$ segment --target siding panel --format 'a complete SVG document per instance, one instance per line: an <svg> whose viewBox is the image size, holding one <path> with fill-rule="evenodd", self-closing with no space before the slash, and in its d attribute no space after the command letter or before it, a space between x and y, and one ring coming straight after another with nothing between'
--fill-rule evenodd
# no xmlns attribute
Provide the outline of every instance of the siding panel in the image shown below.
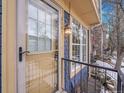
<svg viewBox="0 0 124 93"><path fill-rule="evenodd" d="M2 69L1 65L2 59L1 60L2 56L1 58L2 54L2 0L0 0L0 93L2 92L1 89L2 89L1 86L2 83L1 80L2 82L1 78L2 80L1 76L2 78L1 74L2 76L1 70L2 72L1 68Z"/></svg>

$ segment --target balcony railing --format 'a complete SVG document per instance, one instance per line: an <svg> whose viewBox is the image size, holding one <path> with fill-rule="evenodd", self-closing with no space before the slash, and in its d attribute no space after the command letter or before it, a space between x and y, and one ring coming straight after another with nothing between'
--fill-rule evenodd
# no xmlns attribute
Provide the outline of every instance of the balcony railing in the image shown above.
<svg viewBox="0 0 124 93"><path fill-rule="evenodd" d="M67 91L67 93L124 93L124 85L120 76L119 75L118 71L114 69L109 68L95 65L90 64L81 62L68 59L62 58L62 64L64 64L64 77L65 81L64 83L65 87L65 91Z"/></svg>

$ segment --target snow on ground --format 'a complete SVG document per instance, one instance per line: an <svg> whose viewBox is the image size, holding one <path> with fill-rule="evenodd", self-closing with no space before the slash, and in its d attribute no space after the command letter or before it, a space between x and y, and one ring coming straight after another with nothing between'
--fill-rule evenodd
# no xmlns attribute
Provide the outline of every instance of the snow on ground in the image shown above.
<svg viewBox="0 0 124 93"><path fill-rule="evenodd" d="M96 61L97 65L110 68L114 68L114 66L102 61L98 60Z"/></svg>
<svg viewBox="0 0 124 93"><path fill-rule="evenodd" d="M111 62L114 64L116 64L116 58L111 58Z"/></svg>
<svg viewBox="0 0 124 93"><path fill-rule="evenodd" d="M123 57L123 61L121 65L122 66L123 66L122 68L121 66L121 70L124 74L124 58Z"/></svg>
<svg viewBox="0 0 124 93"><path fill-rule="evenodd" d="M114 66L108 63L98 60L97 59L96 64L99 66L110 68L114 68ZM113 80L117 80L117 76L116 72L110 71L106 70L108 71L106 71L108 76L110 76Z"/></svg>

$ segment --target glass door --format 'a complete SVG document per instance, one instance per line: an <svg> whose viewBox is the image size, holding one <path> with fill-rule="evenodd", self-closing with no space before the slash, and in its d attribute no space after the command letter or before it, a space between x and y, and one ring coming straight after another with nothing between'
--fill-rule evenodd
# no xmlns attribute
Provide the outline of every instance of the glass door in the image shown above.
<svg viewBox="0 0 124 93"><path fill-rule="evenodd" d="M59 22L58 11L49 5L39 0L39 2L35 0L30 0L28 6L28 30L26 42L27 46L27 50L31 52L26 55L26 83L26 93L53 93L56 91L57 87L57 73L58 55L58 45L59 39L58 35L59 31Z"/></svg>

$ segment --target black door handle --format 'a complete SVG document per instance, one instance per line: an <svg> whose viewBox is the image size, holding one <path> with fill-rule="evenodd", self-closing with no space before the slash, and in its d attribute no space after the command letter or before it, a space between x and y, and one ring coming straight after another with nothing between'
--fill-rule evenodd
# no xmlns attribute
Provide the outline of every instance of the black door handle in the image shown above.
<svg viewBox="0 0 124 93"><path fill-rule="evenodd" d="M20 48L19 46L19 61L21 62L23 59L23 54L27 53L31 53L28 51L23 51L21 46Z"/></svg>

